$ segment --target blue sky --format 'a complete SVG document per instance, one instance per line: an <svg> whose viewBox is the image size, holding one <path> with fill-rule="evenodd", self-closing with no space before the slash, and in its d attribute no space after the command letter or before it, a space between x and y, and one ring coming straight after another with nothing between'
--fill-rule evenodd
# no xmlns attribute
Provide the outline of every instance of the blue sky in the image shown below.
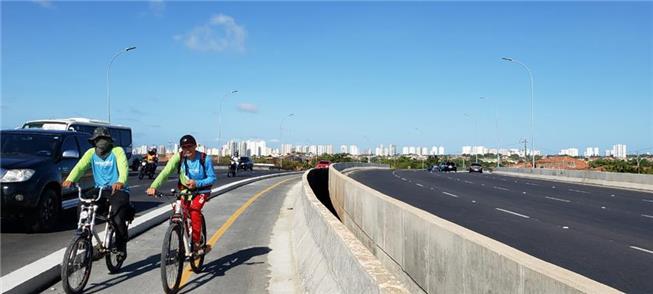
<svg viewBox="0 0 653 294"><path fill-rule="evenodd" d="M35 2L2 2L2 128L12 128L29 119L81 116L106 119L106 70L109 60L119 49L132 45L138 48L119 57L113 65L111 77L112 121L133 127L135 144L165 144L190 131L208 146L216 144L219 98L234 88L240 92L224 101L222 138L261 138L269 141L279 139L281 118L292 112L295 116L285 121L283 141L295 144L351 144L443 145L450 152L460 152L460 145L496 145L495 111L498 115L499 143L504 147L518 148L519 139L529 136L530 94L528 75L519 65L499 60L505 55L519 60L532 68L535 84L535 145L546 153L557 153L561 148L598 146L602 149L618 143L627 144L630 151L653 147L653 4L649 2L355 2L280 2Z"/></svg>

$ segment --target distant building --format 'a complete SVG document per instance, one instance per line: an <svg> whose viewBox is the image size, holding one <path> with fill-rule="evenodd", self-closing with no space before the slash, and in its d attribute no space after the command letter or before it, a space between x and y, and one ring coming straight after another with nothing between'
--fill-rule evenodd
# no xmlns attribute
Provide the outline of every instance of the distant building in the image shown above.
<svg viewBox="0 0 653 294"><path fill-rule="evenodd" d="M600 156L598 147L587 147L585 152L584 155L584 156L588 158L591 157Z"/></svg>
<svg viewBox="0 0 653 294"><path fill-rule="evenodd" d="M397 146L392 144L390 144L389 147L389 154L390 156L394 156L397 155Z"/></svg>
<svg viewBox="0 0 653 294"><path fill-rule="evenodd" d="M355 155L355 156L359 155L359 153L358 146L356 145L350 145L349 148L349 152L351 155Z"/></svg>
<svg viewBox="0 0 653 294"><path fill-rule="evenodd" d="M565 155L574 157L578 157L579 153L579 150L576 148L570 148L566 149L562 149L559 153L559 155Z"/></svg>
<svg viewBox="0 0 653 294"><path fill-rule="evenodd" d="M617 144L612 147L612 156L614 156L616 158L622 159L626 159L627 155L627 146L623 144Z"/></svg>
<svg viewBox="0 0 653 294"><path fill-rule="evenodd" d="M445 148L443 146L439 146L441 147L438 147L438 155L445 155Z"/></svg>
<svg viewBox="0 0 653 294"><path fill-rule="evenodd" d="M341 145L340 148L340 153L349 153L348 146L346 145Z"/></svg>

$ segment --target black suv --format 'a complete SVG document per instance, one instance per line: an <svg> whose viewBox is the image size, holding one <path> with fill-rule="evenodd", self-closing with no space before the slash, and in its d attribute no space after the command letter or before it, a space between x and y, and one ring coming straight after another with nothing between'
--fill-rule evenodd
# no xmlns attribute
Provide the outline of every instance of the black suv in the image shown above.
<svg viewBox="0 0 653 294"><path fill-rule="evenodd" d="M2 219L18 219L31 231L47 231L53 228L62 210L78 206L76 189L70 188L62 191L61 183L68 175L83 153L91 147L88 141L89 134L80 132L26 129L4 130L0 132L1 146L0 150L1 180L1 189ZM85 190L94 187L92 176L90 170L79 181L80 186Z"/></svg>
<svg viewBox="0 0 653 294"><path fill-rule="evenodd" d="M440 166L440 171L445 172L456 172L457 170L456 164L453 162L446 162Z"/></svg>
<svg viewBox="0 0 653 294"><path fill-rule="evenodd" d="M240 157L239 162L239 166L238 168L245 171L249 170L251 171L253 170L253 166L254 164L250 157Z"/></svg>

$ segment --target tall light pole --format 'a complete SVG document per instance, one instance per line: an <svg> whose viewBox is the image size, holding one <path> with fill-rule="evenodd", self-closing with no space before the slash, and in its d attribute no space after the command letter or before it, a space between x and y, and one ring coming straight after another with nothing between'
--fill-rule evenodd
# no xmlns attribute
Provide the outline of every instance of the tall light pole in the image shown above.
<svg viewBox="0 0 653 294"><path fill-rule="evenodd" d="M500 155L499 150L500 146L498 120L498 107L495 103L495 118L496 138L496 142L497 162L497 168L500 167ZM489 100L489 98L485 97L480 97L481 100Z"/></svg>
<svg viewBox="0 0 653 294"><path fill-rule="evenodd" d="M280 169L284 168L283 167L282 162L283 164L283 139L282 141L283 133L283 124L285 120L286 119L290 117L294 116L294 113L291 113L284 117L283 117L280 123L280 150L279 148L280 156Z"/></svg>
<svg viewBox="0 0 653 294"><path fill-rule="evenodd" d="M110 92L110 72L111 66L115 59L123 53L136 49L135 45L124 49L122 49L115 54L108 65L106 79L106 91L107 97L108 117L108 121L111 122L111 113Z"/></svg>
<svg viewBox="0 0 653 294"><path fill-rule="evenodd" d="M218 139L218 143L217 143L220 154L221 152L221 137L222 125L221 121L222 113L222 106L224 101L228 96L233 94L238 93L238 90L232 90L231 92L225 93L220 101L218 116L218 132L219 130ZM218 164L220 161L220 155L219 153L218 158Z"/></svg>
<svg viewBox="0 0 653 294"><path fill-rule="evenodd" d="M533 120L534 112L534 85L532 72L528 66L521 62L512 58L504 57L501 59L503 60L516 63L520 65L528 71L530 81L531 99L531 121L530 125L531 139L532 166L535 169L535 165L534 142L534 118Z"/></svg>
<svg viewBox="0 0 653 294"><path fill-rule="evenodd" d="M368 157L368 163L372 162L371 161L371 152L370 141L368 137L367 136L363 136L363 137L366 141L368 146L368 154L367 159Z"/></svg>
<svg viewBox="0 0 653 294"><path fill-rule="evenodd" d="M465 114L463 115L473 120L474 124L474 134L475 140L478 140L477 120L477 118L472 118L472 116L467 113L463 113ZM475 162L478 163L478 154L477 146L472 146L472 150L474 150L475 156Z"/></svg>

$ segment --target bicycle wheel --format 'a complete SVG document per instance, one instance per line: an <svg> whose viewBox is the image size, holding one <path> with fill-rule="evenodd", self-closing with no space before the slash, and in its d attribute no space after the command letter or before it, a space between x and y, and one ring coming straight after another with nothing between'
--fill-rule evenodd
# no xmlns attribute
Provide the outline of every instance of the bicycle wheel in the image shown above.
<svg viewBox="0 0 653 294"><path fill-rule="evenodd" d="M176 222L171 222L169 228L168 228L164 238L161 256L161 277L163 288L165 293L176 293L179 289L183 268L183 263L185 255L184 252L182 234L182 228L180 224Z"/></svg>
<svg viewBox="0 0 653 294"><path fill-rule="evenodd" d="M108 251L105 257L105 261L108 269L111 274L118 272L121 268L124 262L124 258L119 256L116 244L116 234L115 230L111 227L109 227L109 234L108 243L106 246Z"/></svg>
<svg viewBox="0 0 653 294"><path fill-rule="evenodd" d="M200 273L204 264L205 254L191 256L190 263L192 270L196 273ZM206 235L206 225L205 220L203 214L202 216L202 226L200 238L200 243L203 249L206 244L207 242ZM195 250L194 246L194 242L190 242L192 243L191 247L194 252Z"/></svg>
<svg viewBox="0 0 653 294"><path fill-rule="evenodd" d="M63 288L66 293L81 293L89 279L92 267L93 247L90 237L86 234L81 234L73 239L65 251L64 258L61 267L61 276Z"/></svg>

